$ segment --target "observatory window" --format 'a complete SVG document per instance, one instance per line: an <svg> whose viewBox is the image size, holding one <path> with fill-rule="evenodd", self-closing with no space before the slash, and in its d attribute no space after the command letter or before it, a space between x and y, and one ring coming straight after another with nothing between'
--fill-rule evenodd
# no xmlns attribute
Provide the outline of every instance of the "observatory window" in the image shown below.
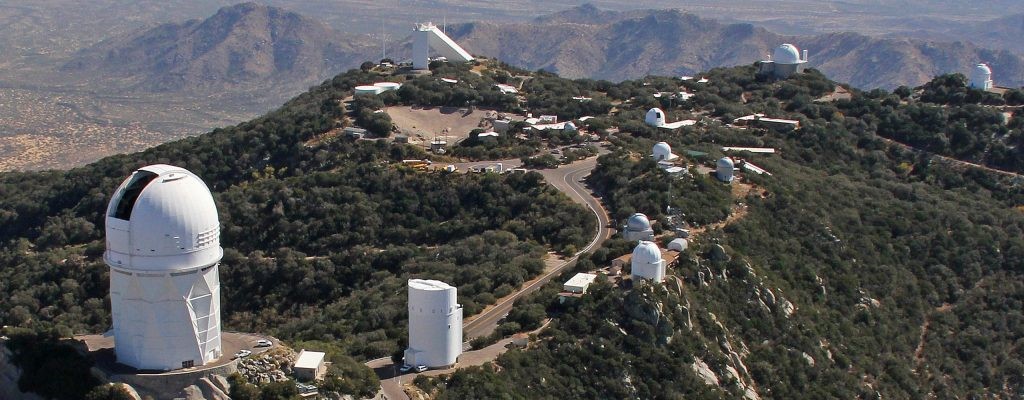
<svg viewBox="0 0 1024 400"><path fill-rule="evenodd" d="M111 216L112 217L124 220L129 220L131 215L132 210L141 193L146 186L159 175L148 171L138 171L132 178L130 182L124 188Z"/></svg>

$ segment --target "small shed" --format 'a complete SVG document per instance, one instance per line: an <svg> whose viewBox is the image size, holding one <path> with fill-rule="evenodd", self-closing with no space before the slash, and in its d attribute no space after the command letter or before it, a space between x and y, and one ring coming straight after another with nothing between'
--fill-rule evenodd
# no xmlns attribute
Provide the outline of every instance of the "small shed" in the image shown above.
<svg viewBox="0 0 1024 400"><path fill-rule="evenodd" d="M579 293L585 293L590 284L597 278L597 275L586 273L578 273L564 283L563 288L564 292Z"/></svg>
<svg viewBox="0 0 1024 400"><path fill-rule="evenodd" d="M302 350L299 355L293 367L293 372L296 378L306 380L322 380L326 373L325 353L312 351Z"/></svg>

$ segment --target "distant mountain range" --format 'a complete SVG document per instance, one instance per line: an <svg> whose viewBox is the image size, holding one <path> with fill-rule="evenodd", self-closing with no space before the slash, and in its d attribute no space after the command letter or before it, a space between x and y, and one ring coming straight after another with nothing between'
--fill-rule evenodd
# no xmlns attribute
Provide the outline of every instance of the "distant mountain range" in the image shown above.
<svg viewBox="0 0 1024 400"><path fill-rule="evenodd" d="M785 36L748 24L727 24L674 10L652 10L623 12L603 11L589 4L524 23L499 24L491 23L470 23L449 27L449 34L471 52L494 57L528 69L546 69L567 77L618 80L636 78L649 74L672 75L691 75L714 67L747 64L762 59L781 43L793 43L810 53L810 66L821 70L831 78L862 88L893 88L900 85L917 86L940 74L952 72L967 72L976 62L985 61L992 67L997 84L1015 86L1024 85L1024 57L1009 51L984 49L968 42L939 42L901 38L874 37L853 33L838 33L808 36Z"/></svg>
<svg viewBox="0 0 1024 400"><path fill-rule="evenodd" d="M124 79L134 88L150 91L234 90L282 86L301 89L357 65L369 57L370 42L367 36L340 33L318 20L282 9L251 3L243 3L220 9L216 14L204 20L192 20L181 23L170 23L108 39L81 51L61 68L66 72L104 78Z"/></svg>

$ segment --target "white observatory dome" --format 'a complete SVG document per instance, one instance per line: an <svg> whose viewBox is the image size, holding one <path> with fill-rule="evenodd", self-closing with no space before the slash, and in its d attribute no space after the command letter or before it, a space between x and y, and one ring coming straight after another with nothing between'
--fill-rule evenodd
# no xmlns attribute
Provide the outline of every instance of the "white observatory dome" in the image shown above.
<svg viewBox="0 0 1024 400"><path fill-rule="evenodd" d="M168 165L152 165L136 170L117 190L108 205L106 223L107 251L105 257L107 263L114 267L137 270L176 270L216 264L221 259L223 252L219 242L219 223L217 209L209 189L201 179L185 169Z"/></svg>
<svg viewBox="0 0 1024 400"><path fill-rule="evenodd" d="M791 44L786 43L781 45L775 49L773 56L773 60L775 63L786 64L796 64L801 62L799 51L797 47Z"/></svg>
<svg viewBox="0 0 1024 400"><path fill-rule="evenodd" d="M634 279L642 278L647 279L651 279L657 282L661 282L664 278L665 272L665 266L661 256L661 252L656 243L649 241L640 241L634 250L631 257L631 273Z"/></svg>
<svg viewBox="0 0 1024 400"><path fill-rule="evenodd" d="M724 182L731 182L734 178L733 174L734 172L735 165L732 159L728 157L723 157L717 161L716 175L718 179Z"/></svg>
<svg viewBox="0 0 1024 400"><path fill-rule="evenodd" d="M622 232L624 239L632 241L633 240L652 240L654 233L649 220L645 214L639 213L635 213L628 218L625 226Z"/></svg>
<svg viewBox="0 0 1024 400"><path fill-rule="evenodd" d="M645 123L650 126L654 127L658 127L666 125L666 120L664 112L659 108L651 108L646 114L645 119Z"/></svg>
<svg viewBox="0 0 1024 400"><path fill-rule="evenodd" d="M137 170L116 190L107 208L105 261L110 268L110 290L111 316L117 362L143 370L170 370L200 366L221 357L219 262L223 253L219 240L219 223L217 210L210 191L200 178L185 169L168 165L152 165Z"/></svg>
<svg viewBox="0 0 1024 400"><path fill-rule="evenodd" d="M573 132L577 131L577 127L574 123L570 121L571 122L566 122L563 128L563 131L568 132Z"/></svg>
<svg viewBox="0 0 1024 400"><path fill-rule="evenodd" d="M638 231L643 231L651 229L651 224L649 220L645 214L639 213L635 213L629 217L627 221L627 228L631 230Z"/></svg>
<svg viewBox="0 0 1024 400"><path fill-rule="evenodd" d="M978 63L971 72L969 86L973 88L985 90L991 89L993 86L993 82L991 78L992 71L985 63Z"/></svg>
<svg viewBox="0 0 1024 400"><path fill-rule="evenodd" d="M670 160L676 158L671 149L670 145L665 142L658 142L653 146L652 151L652 157L655 161Z"/></svg>

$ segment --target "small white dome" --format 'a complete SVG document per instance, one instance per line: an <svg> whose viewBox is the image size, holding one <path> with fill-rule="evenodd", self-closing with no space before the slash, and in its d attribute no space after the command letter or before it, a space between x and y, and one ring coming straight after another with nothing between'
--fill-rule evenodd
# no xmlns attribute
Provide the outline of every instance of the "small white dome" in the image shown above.
<svg viewBox="0 0 1024 400"><path fill-rule="evenodd" d="M635 213L629 217L627 221L627 229L638 232L646 231L651 229L651 224L648 218L645 214L639 213Z"/></svg>
<svg viewBox="0 0 1024 400"><path fill-rule="evenodd" d="M161 164L148 166L137 170L121 184L110 201L107 211L106 224L107 251L105 257L108 264L116 268L140 270L171 270L201 267L216 264L221 259L223 252L219 242L219 222L217 210L211 192L201 179L189 171L179 167Z"/></svg>
<svg viewBox="0 0 1024 400"><path fill-rule="evenodd" d="M728 157L722 157L722 158L718 160L717 164L719 168L734 168L735 165L732 159Z"/></svg>
<svg viewBox="0 0 1024 400"><path fill-rule="evenodd" d="M645 119L645 123L650 126L657 127L663 126L666 124L666 120L664 112L659 108L651 108L646 114Z"/></svg>
<svg viewBox="0 0 1024 400"><path fill-rule="evenodd" d="M566 122L563 128L563 131L568 132L573 132L577 131L577 127L574 123L570 121L571 122Z"/></svg>
<svg viewBox="0 0 1024 400"><path fill-rule="evenodd" d="M652 151L652 156L656 161L665 160L670 160L674 158L672 152L670 145L665 142L658 142L653 146Z"/></svg>
<svg viewBox="0 0 1024 400"><path fill-rule="evenodd" d="M797 47L791 44L787 43L781 45L775 49L773 56L773 62L781 64L796 64L801 62L799 51Z"/></svg>

